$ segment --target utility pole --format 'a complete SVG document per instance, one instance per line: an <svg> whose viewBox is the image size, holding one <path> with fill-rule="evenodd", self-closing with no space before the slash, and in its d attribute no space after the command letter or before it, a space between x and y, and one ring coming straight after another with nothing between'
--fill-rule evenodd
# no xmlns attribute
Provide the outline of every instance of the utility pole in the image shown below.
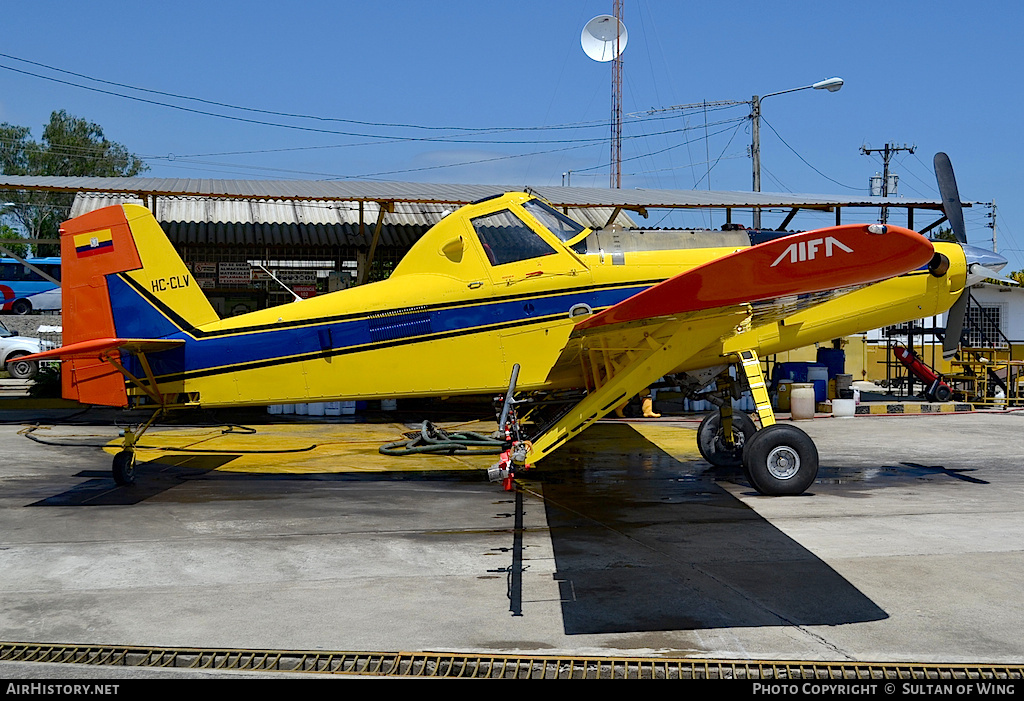
<svg viewBox="0 0 1024 701"><path fill-rule="evenodd" d="M991 219L991 223L987 224L988 227L992 229L992 251L997 252L996 218L997 212L997 208L994 198L990 205L992 211L987 216Z"/></svg>
<svg viewBox="0 0 1024 701"><path fill-rule="evenodd" d="M751 102L752 137L751 152L753 174L753 192L761 192L760 138L761 104L768 97L809 89L819 90L824 89L830 92L836 92L843 86L844 82L840 77L832 77L812 84L752 97ZM761 229L761 211L760 207L754 207L752 213L753 229Z"/></svg>
<svg viewBox="0 0 1024 701"><path fill-rule="evenodd" d="M883 149L872 149L862 146L861 149L862 154L867 155L877 152L883 154L883 161L884 167L882 183L882 192L884 197L888 197L889 193L889 164L893 155L901 151L908 151L911 155L915 152L916 146L896 146L887 142ZM887 223L887 208L883 207L881 213L881 223Z"/></svg>

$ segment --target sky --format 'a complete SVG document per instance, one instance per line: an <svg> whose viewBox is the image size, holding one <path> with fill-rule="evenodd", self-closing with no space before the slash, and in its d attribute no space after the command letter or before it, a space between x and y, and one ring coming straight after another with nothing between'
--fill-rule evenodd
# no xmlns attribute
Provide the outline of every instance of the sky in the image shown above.
<svg viewBox="0 0 1024 701"><path fill-rule="evenodd" d="M0 57L0 122L29 127L37 140L52 111L61 109L102 126L105 135L144 159L152 177L259 179L348 179L487 184L609 187L611 66L586 57L579 42L586 21L612 11L612 0L554 0L414 2L410 0L273 2L224 0L153 2L6 1ZM868 193L870 177L883 169L881 154L864 154L861 148L906 147L890 161L902 196L938 198L931 157L942 150L952 159L962 200L981 203L965 211L969 241L984 248L995 247L1011 261L1008 270L1024 270L1024 150L1020 133L1024 48L1019 36L1024 10L1019 0L811 2L622 0L628 40L623 56L623 188L746 190L752 189L749 105L665 110L673 106L749 99L839 76L846 82L839 92L807 89L764 98L761 134L762 191L849 196ZM721 226L725 213L653 213L644 226ZM790 227L813 228L835 222L832 214L804 214ZM861 210L843 217L874 221L877 211ZM762 215L766 226L781 223L781 212ZM932 220L919 212L918 226Z"/></svg>

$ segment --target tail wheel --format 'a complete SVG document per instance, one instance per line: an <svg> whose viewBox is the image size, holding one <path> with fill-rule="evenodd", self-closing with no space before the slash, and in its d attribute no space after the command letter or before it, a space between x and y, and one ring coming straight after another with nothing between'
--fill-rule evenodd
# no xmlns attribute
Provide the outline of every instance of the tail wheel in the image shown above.
<svg viewBox="0 0 1024 701"><path fill-rule="evenodd" d="M117 485L126 486L134 485L135 479L135 455L134 451L128 450L122 450L113 457L112 471L113 477Z"/></svg>
<svg viewBox="0 0 1024 701"><path fill-rule="evenodd" d="M775 424L761 429L747 442L743 452L743 467L751 485L761 493L770 496L789 496L803 494L815 480L818 469L818 452L811 438L799 428L785 424Z"/></svg>
<svg viewBox="0 0 1024 701"><path fill-rule="evenodd" d="M755 434L757 430L753 421L746 413L735 411L732 418L733 434L733 444L731 448L725 443L720 412L715 411L704 418L698 429L698 448L703 458L713 465L723 467L730 467L742 465L744 446Z"/></svg>

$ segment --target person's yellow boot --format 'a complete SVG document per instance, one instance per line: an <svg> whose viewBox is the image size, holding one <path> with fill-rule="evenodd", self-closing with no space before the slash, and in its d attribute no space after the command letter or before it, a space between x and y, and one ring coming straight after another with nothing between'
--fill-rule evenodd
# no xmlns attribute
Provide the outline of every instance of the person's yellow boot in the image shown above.
<svg viewBox="0 0 1024 701"><path fill-rule="evenodd" d="M645 418L658 418L662 415L653 411L653 400L649 396L642 399L642 413Z"/></svg>

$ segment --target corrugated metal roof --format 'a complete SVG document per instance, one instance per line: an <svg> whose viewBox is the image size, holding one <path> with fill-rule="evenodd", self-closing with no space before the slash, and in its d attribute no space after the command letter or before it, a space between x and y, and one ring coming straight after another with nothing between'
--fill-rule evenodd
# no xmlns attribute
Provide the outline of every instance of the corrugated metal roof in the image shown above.
<svg viewBox="0 0 1024 701"><path fill-rule="evenodd" d="M939 199L770 193L636 189L611 189L564 187L530 187L523 184L501 185L476 185L351 181L180 179L168 178L146 178L48 177L0 175L0 189L34 189L102 193L130 193L161 196L189 196L250 200L386 201L461 205L501 192L531 190L558 206L586 208L595 207L665 208L782 207L788 208L873 207L885 206L942 209Z"/></svg>
<svg viewBox="0 0 1024 701"><path fill-rule="evenodd" d="M380 209L379 202L339 201L228 200L199 197L162 197L156 199L156 217L172 242L177 244L206 245L310 246L369 247ZM393 212L385 212L378 246L407 248L456 206L439 203L395 202ZM72 218L106 206L125 203L144 204L142 199L130 195L79 193L72 204ZM570 209L570 215L586 225L595 228L603 226L615 210L607 208ZM620 226L631 228L636 226L625 212L620 212L614 221Z"/></svg>
<svg viewBox="0 0 1024 701"><path fill-rule="evenodd" d="M375 223L381 206L375 201L362 202L348 201L214 199L205 197L161 197L156 200L155 217L162 222L240 222L294 224L325 224L329 225L364 222L371 225ZM440 220L446 208L443 204L398 202L394 204L394 211L385 214L385 221L392 224L432 225ZM138 197L123 195L78 193L70 211L72 217L110 205L128 203L144 205L144 201Z"/></svg>
<svg viewBox="0 0 1024 701"><path fill-rule="evenodd" d="M335 247L369 248L374 230L372 225L365 227L361 233L359 224L297 224L222 222L198 222L177 221L160 223L170 239L175 244L195 246L207 245L312 247L316 248ZM407 249L425 233L428 227L414 224L383 224L378 246Z"/></svg>

